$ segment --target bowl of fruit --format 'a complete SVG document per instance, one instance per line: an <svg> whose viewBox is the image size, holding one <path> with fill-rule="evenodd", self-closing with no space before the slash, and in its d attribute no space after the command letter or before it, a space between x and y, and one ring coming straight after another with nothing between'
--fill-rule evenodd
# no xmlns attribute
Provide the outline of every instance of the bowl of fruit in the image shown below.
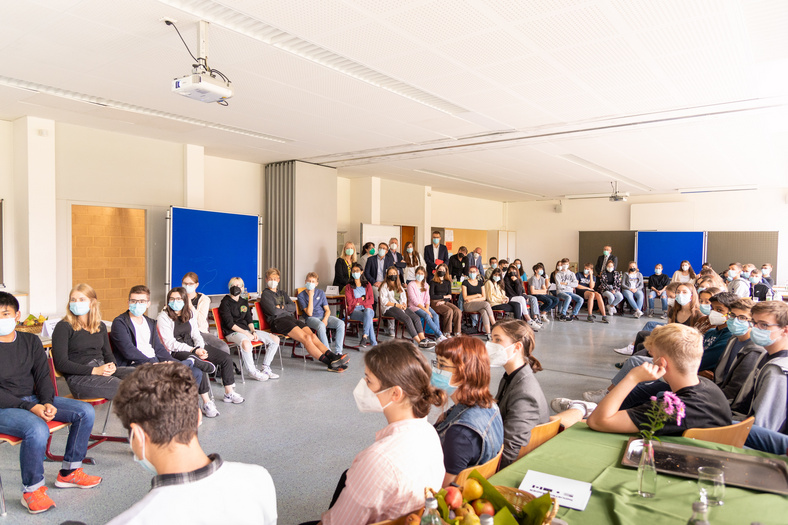
<svg viewBox="0 0 788 525"><path fill-rule="evenodd" d="M22 332L26 332L38 334L42 331L44 322L47 320L47 317L40 315L37 317L31 314L24 320L17 324L16 330Z"/></svg>

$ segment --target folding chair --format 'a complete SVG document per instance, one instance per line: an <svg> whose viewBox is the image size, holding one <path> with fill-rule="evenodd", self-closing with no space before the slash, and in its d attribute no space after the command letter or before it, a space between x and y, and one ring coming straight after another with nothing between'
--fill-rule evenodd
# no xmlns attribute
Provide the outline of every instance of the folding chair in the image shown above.
<svg viewBox="0 0 788 525"><path fill-rule="evenodd" d="M285 334L279 334L272 331L265 318L262 311L262 308L259 302L255 302L255 309L259 322L260 330L265 331L279 337L281 346L286 346L288 342L292 345L291 358L301 358L305 360L313 360L313 358L309 355L300 356L295 353L295 347L299 343ZM280 365L283 371L283 365L281 353L281 348L279 351Z"/></svg>
<svg viewBox="0 0 788 525"><path fill-rule="evenodd" d="M242 383L245 383L244 372L244 368L242 354L243 350L240 346L227 340L225 338L221 324L221 320L218 306L211 309L215 322L217 331L217 337L228 345L231 349L236 348L239 358L239 367L241 374L241 379ZM262 347L262 342L258 341L252 341L252 352L256 348Z"/></svg>
<svg viewBox="0 0 788 525"><path fill-rule="evenodd" d="M381 315L379 317L379 321L376 328L376 338L380 339L379 338L380 326L385 322L394 320L394 330L393 337L396 339L400 338L405 339L405 325L394 317ZM401 337L397 335L401 330Z"/></svg>

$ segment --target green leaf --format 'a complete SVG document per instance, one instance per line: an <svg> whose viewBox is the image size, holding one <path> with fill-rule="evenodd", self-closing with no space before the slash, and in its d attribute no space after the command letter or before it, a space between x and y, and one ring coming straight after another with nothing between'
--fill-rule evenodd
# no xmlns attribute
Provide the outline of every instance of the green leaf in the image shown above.
<svg viewBox="0 0 788 525"><path fill-rule="evenodd" d="M538 498L534 499L523 507L523 511L526 516L520 520L520 525L541 525L551 508L552 502L549 491Z"/></svg>
<svg viewBox="0 0 788 525"><path fill-rule="evenodd" d="M491 502L497 512L504 508L508 508L512 515L518 514L515 508L511 503L509 503L506 499L493 485L474 469L468 477L478 481L481 485L483 489L483 497Z"/></svg>
<svg viewBox="0 0 788 525"><path fill-rule="evenodd" d="M494 515L493 520L494 525L519 525L518 522L512 514L512 513L508 508L504 507Z"/></svg>
<svg viewBox="0 0 788 525"><path fill-rule="evenodd" d="M442 490L436 494L436 498L441 516L444 521L448 521L449 517L449 510L448 506L445 501L445 497L446 491Z"/></svg>

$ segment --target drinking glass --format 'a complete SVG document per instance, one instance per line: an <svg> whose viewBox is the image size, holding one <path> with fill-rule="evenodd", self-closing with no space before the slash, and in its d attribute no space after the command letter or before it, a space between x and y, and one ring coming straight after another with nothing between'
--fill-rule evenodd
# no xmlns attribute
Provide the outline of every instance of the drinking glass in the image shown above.
<svg viewBox="0 0 788 525"><path fill-rule="evenodd" d="M722 468L702 466L698 468L698 485L700 496L700 500L706 502L708 506L714 506L723 505L723 500L725 487L724 482L724 474Z"/></svg>

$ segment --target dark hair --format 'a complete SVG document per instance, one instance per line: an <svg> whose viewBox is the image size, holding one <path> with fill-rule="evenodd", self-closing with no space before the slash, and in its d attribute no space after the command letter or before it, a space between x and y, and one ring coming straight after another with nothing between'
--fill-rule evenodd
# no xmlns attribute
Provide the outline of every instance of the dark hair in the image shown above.
<svg viewBox="0 0 788 525"><path fill-rule="evenodd" d="M431 385L431 368L427 360L419 349L411 343L403 340L390 340L375 346L364 355L364 362L369 371L380 380L382 389L399 386L411 404L414 415L419 419L427 416L432 405L441 406L447 402L448 397L444 391Z"/></svg>
<svg viewBox="0 0 788 525"><path fill-rule="evenodd" d="M433 282L437 281L437 283L441 283L445 280L451 280L446 263L441 263L436 266L434 273ZM445 272L443 277L439 276L438 272L441 267L443 267Z"/></svg>
<svg viewBox="0 0 788 525"><path fill-rule="evenodd" d="M396 273L395 272L396 280L395 278L396 285L396 291L400 292L400 293L404 292L399 274L399 269L395 266L390 266L385 270L386 274L386 279L384 283L388 290L393 288L389 284L389 274L393 269ZM381 307L382 312L383 307Z"/></svg>
<svg viewBox="0 0 788 525"><path fill-rule="evenodd" d="M751 311L755 303L751 299L747 297L748 298L740 298L732 304L731 303L730 309L736 309L748 311Z"/></svg>
<svg viewBox="0 0 788 525"><path fill-rule="evenodd" d="M441 232L436 230L432 232L432 236L436 235L440 235L442 237L441 233L439 233Z"/></svg>
<svg viewBox="0 0 788 525"><path fill-rule="evenodd" d="M19 310L19 303L15 296L7 292L0 292L0 307L8 306L12 308L16 314Z"/></svg>
<svg viewBox="0 0 788 525"><path fill-rule="evenodd" d="M407 266L412 267L420 262L420 257L419 253L416 249L414 243L409 241L404 244L404 250L403 259ZM413 252L408 254L407 249L409 245L413 247Z"/></svg>
<svg viewBox="0 0 788 525"><path fill-rule="evenodd" d="M133 287L132 287L129 293L129 298L130 300L132 294L142 294L147 295L150 300L150 290L147 286L143 285L137 285Z"/></svg>
<svg viewBox="0 0 788 525"><path fill-rule="evenodd" d="M359 279L361 286L365 286L368 284L364 274L364 270L359 263L352 263L351 270L350 281L355 287L355 281L352 276L353 270L357 268L359 269L361 274Z"/></svg>
<svg viewBox="0 0 788 525"><path fill-rule="evenodd" d="M687 260L683 260L680 264L679 269L681 269L681 265L682 265L687 262L688 267L688 271L689 275L688 275L691 280L695 280L696 279L696 275L692 267L691 263Z"/></svg>
<svg viewBox="0 0 788 525"><path fill-rule="evenodd" d="M166 303L165 310L172 321L179 321L183 323L188 323L193 316L193 313L190 307L186 304L188 301L188 295L184 287L175 287L169 291L166 297ZM174 293L178 293L184 302L184 307L178 312L174 311L169 305L171 297Z"/></svg>
<svg viewBox="0 0 788 525"><path fill-rule="evenodd" d="M535 373L543 370L541 363L532 354L535 348L535 343L534 332L524 320L505 320L497 322L492 329L498 328L502 330L506 336L515 342L521 342L523 346L523 350L525 359Z"/></svg>
<svg viewBox="0 0 788 525"><path fill-rule="evenodd" d="M469 406L479 406L483 408L490 408L495 401L489 389L491 378L489 356L484 344L480 339L469 336L459 336L440 342L435 349L436 355L449 359L456 368L452 376L454 381L459 384L455 394L457 402Z"/></svg>
<svg viewBox="0 0 788 525"><path fill-rule="evenodd" d="M497 263L498 259L495 257L490 257L489 259L489 263L492 264L492 262L494 259Z"/></svg>
<svg viewBox="0 0 788 525"><path fill-rule="evenodd" d="M142 364L121 382L113 402L114 409L125 429L129 429L132 422L141 426L154 444L165 445L174 441L183 444L188 444L197 434L199 415L198 391L196 383L189 368L179 362L167 362L158 364Z"/></svg>
<svg viewBox="0 0 788 525"><path fill-rule="evenodd" d="M364 244L362 248L362 254L360 255L364 255L368 253L370 249L375 247L375 244L371 242L368 242Z"/></svg>
<svg viewBox="0 0 788 525"><path fill-rule="evenodd" d="M710 287L698 292L699 297L701 293L707 293L710 295L710 299L717 294L721 293L722 289L715 287Z"/></svg>
<svg viewBox="0 0 788 525"><path fill-rule="evenodd" d="M738 301L739 296L731 292L723 292L715 295L710 298L710 302L717 302L730 309L731 305Z"/></svg>
<svg viewBox="0 0 788 525"><path fill-rule="evenodd" d="M500 268L496 268L491 271L489 282L490 281L491 282L493 286L497 286L502 290L504 290L503 274ZM499 277L499 281L496 283L492 278L496 275L500 276Z"/></svg>

